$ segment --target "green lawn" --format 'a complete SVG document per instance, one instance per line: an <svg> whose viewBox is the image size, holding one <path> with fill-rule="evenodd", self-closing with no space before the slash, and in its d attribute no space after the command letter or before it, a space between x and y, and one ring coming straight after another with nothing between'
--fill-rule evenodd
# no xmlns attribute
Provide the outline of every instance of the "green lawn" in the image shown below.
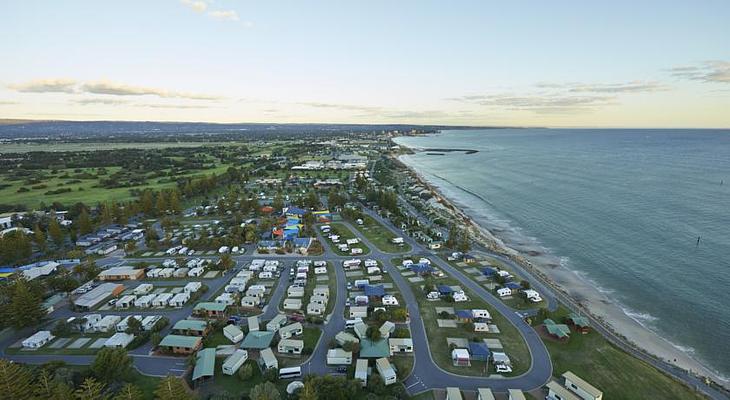
<svg viewBox="0 0 730 400"><path fill-rule="evenodd" d="M602 336L595 332L584 335L573 332L567 342L559 342L543 336L543 339L552 357L555 377L569 370L586 380L604 392L604 398L617 400L642 399L662 399L669 400L706 399L701 395L696 393L688 387L659 371L650 365L628 354L612 345ZM562 307L558 311L549 315L558 323L564 316L568 314L568 310Z"/></svg>
<svg viewBox="0 0 730 400"><path fill-rule="evenodd" d="M406 243L399 245L394 244L390 241L397 236L389 229L385 227L373 218L367 215L363 215L363 225L353 224L363 236L371 242L380 250L387 253L402 253L411 251L411 246Z"/></svg>
<svg viewBox="0 0 730 400"><path fill-rule="evenodd" d="M346 243L346 240L355 238L359 239L347 226L341 223L332 223L330 225L332 229L332 233L340 236L340 243ZM362 249L363 253L357 256L362 256L366 255L370 253L370 248L361 241L353 247L358 247ZM343 252L338 249L336 245L327 239L329 244L332 248L333 251L339 255L343 255L345 256L350 255L350 252Z"/></svg>

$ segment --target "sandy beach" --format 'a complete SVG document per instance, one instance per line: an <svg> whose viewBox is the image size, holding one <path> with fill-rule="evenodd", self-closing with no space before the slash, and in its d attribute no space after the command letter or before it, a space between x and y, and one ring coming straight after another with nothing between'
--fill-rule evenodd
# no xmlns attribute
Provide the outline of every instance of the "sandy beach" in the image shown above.
<svg viewBox="0 0 730 400"><path fill-rule="evenodd" d="M558 263L545 263L541 258L542 254L530 254L507 246L499 237L499 233L492 232L484 226L477 224L464 210L469 208L444 196L437 183L430 181L398 158L398 162L409 170L413 176L432 192L439 202L447 208L454 216L469 226L479 242L489 249L512 259L556 291L567 297L573 306L599 320L605 328L624 338L638 349L678 367L690 371L695 375L708 378L729 389L730 381L692 357L691 352L669 342L647 327L641 324L640 320L628 315L622 305L610 297L610 291L600 288L574 271Z"/></svg>

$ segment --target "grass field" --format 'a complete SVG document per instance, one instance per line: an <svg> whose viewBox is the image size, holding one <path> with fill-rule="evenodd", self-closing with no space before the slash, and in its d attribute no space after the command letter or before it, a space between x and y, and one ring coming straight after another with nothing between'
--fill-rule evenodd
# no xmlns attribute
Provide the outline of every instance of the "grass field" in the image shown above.
<svg viewBox="0 0 730 400"><path fill-rule="evenodd" d="M51 170L38 171L48 176L41 183L32 185L26 184L22 181L12 181L0 175L0 202L4 204L22 204L31 209L38 207L41 202L48 204L55 202L68 205L80 202L91 205L99 202L114 201L119 202L134 199L130 189L148 189L157 190L177 187L176 180L179 178L197 176L214 173L219 174L225 172L229 165L222 164L210 169L202 170L176 176L173 180L169 177L152 178L144 185L131 187L109 188L99 187L99 179L82 179L60 178L66 174L75 175L74 169L60 169L56 174L51 174ZM68 192L55 194L44 194L48 192L60 189L72 189ZM120 167L108 167L109 175L118 171ZM94 168L83 168L82 172L94 173ZM29 190L24 192L17 192L22 187ZM33 189L34 185L38 189Z"/></svg>
<svg viewBox="0 0 730 400"><path fill-rule="evenodd" d="M411 246L407 243L400 245L393 244L391 241L393 238L397 237L391 230L386 228L377 221L368 215L363 215L363 225L353 224L360 233L371 242L380 250L387 253L402 253L411 251Z"/></svg>
<svg viewBox="0 0 730 400"><path fill-rule="evenodd" d="M19 143L4 143L0 152L2 153L52 152L85 151L124 149L145 149L188 148L222 146L239 146L243 143L233 142L113 142L109 143L105 142L53 143L37 143L33 142Z"/></svg>
<svg viewBox="0 0 730 400"><path fill-rule="evenodd" d="M701 395L696 393L688 387L657 370L649 364L637 359L612 345L599 334L595 332L584 335L573 332L567 342L559 342L550 338L542 337L552 357L555 377L569 370L586 380L604 392L604 398L618 400L641 399L660 399L669 400L706 399ZM562 307L550 316L557 322L561 320L569 311Z"/></svg>
<svg viewBox="0 0 730 400"><path fill-rule="evenodd" d="M346 240L355 238L359 239L347 226L341 223L332 223L330 225L332 229L332 233L340 236L340 243L346 243ZM363 249L363 253L357 256L362 256L366 255L370 253L369 247L360 241L361 242L353 246ZM331 247L333 251L339 255L350 255L350 252L344 252L339 250L336 245L332 243L328 240Z"/></svg>

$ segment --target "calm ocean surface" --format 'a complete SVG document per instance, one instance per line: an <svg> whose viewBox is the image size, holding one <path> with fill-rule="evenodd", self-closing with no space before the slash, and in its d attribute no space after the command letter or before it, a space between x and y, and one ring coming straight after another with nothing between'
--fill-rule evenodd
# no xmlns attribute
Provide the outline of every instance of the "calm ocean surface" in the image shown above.
<svg viewBox="0 0 730 400"><path fill-rule="evenodd" d="M594 283L598 289L619 301L627 314L724 375L730 377L730 130L611 130L589 129L501 129L491 130L446 131L439 135L397 138L397 143L420 148L459 148L480 150L475 154L428 155L423 151L402 159L441 188L446 196L456 201L478 222L491 229L511 247L524 251L540 252L539 261L545 264L563 264Z"/></svg>

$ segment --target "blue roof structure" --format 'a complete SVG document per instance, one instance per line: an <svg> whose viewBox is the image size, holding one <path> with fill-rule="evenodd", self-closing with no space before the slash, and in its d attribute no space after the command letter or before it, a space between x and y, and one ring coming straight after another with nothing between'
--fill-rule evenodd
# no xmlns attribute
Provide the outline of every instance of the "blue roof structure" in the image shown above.
<svg viewBox="0 0 730 400"><path fill-rule="evenodd" d="M513 282L507 282L506 284L505 282L505 287L506 287L512 290L518 289L518 290L522 288L522 287L519 283Z"/></svg>
<svg viewBox="0 0 730 400"><path fill-rule="evenodd" d="M482 274L486 276L493 276L498 272L494 269L489 267L486 267L482 269Z"/></svg>
<svg viewBox="0 0 730 400"><path fill-rule="evenodd" d="M297 215L301 216L305 214L307 212L306 211L300 208L293 206L291 206L287 208L286 213L288 215Z"/></svg>
<svg viewBox="0 0 730 400"><path fill-rule="evenodd" d="M369 297L373 296L380 297L384 296L385 294L384 286L382 285L366 285L364 288L365 295Z"/></svg>
<svg viewBox="0 0 730 400"><path fill-rule="evenodd" d="M311 243L312 238L294 238L292 240L295 247L309 247Z"/></svg>
<svg viewBox="0 0 730 400"><path fill-rule="evenodd" d="M489 349L485 343L481 342L469 342L469 352L472 359L482 361L486 361L490 358L491 353Z"/></svg>
<svg viewBox="0 0 730 400"><path fill-rule="evenodd" d="M452 288L450 286L444 285L438 285L437 288L440 294L450 294L454 292Z"/></svg>
<svg viewBox="0 0 730 400"><path fill-rule="evenodd" d="M416 273L421 274L431 273L433 269L429 264L423 263L415 263L409 265L409 269L412 271Z"/></svg>
<svg viewBox="0 0 730 400"><path fill-rule="evenodd" d="M457 310L455 311L455 315L457 318L464 319L471 319L473 318L473 314L471 310Z"/></svg>

